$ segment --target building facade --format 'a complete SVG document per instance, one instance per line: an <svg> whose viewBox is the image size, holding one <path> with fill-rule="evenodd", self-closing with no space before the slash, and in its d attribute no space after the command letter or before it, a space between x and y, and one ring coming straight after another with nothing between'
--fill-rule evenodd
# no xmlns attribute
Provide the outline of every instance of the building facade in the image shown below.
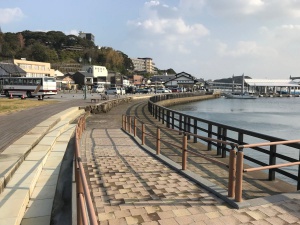
<svg viewBox="0 0 300 225"><path fill-rule="evenodd" d="M26 59L22 59L20 60L14 59L14 64L16 65L25 71L27 77L54 77L55 72L54 69L51 69L51 64L49 63L44 62L28 61Z"/></svg>
<svg viewBox="0 0 300 225"><path fill-rule="evenodd" d="M152 59L153 58L131 58L132 61L134 66L134 71L138 72L147 73L152 73L156 72L155 69L155 64Z"/></svg>
<svg viewBox="0 0 300 225"><path fill-rule="evenodd" d="M108 76L108 72L106 68L107 67L102 66L88 65L82 67L82 70L92 74L94 78L99 77L106 77Z"/></svg>
<svg viewBox="0 0 300 225"><path fill-rule="evenodd" d="M93 34L91 33L85 33L81 31L80 31L78 36L84 39L90 40L91 41L95 43L95 38Z"/></svg>

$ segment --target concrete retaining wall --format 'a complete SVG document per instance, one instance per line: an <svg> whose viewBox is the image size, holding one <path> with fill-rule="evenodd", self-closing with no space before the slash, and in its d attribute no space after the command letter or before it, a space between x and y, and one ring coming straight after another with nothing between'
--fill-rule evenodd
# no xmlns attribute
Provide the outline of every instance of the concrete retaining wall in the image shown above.
<svg viewBox="0 0 300 225"><path fill-rule="evenodd" d="M214 95L205 95L189 97L182 98L170 99L160 101L155 103L156 104L160 106L164 106L165 107L175 105L191 102L206 100L211 99L218 98L221 96L217 94L212 94Z"/></svg>

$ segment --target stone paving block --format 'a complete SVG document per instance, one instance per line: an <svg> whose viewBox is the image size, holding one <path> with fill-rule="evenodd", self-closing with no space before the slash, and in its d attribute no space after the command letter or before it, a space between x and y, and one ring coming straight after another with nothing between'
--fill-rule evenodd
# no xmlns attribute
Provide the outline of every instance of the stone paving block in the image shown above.
<svg viewBox="0 0 300 225"><path fill-rule="evenodd" d="M32 144L31 143L29 144L19 144L17 145L13 144L11 145L3 151L0 155L0 160L1 162L3 158L5 160L6 157L11 156L17 155L20 154L24 155L26 153L32 148Z"/></svg>
<svg viewBox="0 0 300 225"><path fill-rule="evenodd" d="M160 220L158 221L160 225L175 225L179 224L174 218L170 218L168 219Z"/></svg>
<svg viewBox="0 0 300 225"><path fill-rule="evenodd" d="M56 138L54 137L50 137L52 136L47 137L45 136L39 143L39 145L49 146L53 146L56 140Z"/></svg>
<svg viewBox="0 0 300 225"><path fill-rule="evenodd" d="M28 218L46 216L51 216L51 212L53 203L53 199L36 199L38 200L30 201L29 202L27 207L28 209L23 218Z"/></svg>
<svg viewBox="0 0 300 225"><path fill-rule="evenodd" d="M50 216L45 216L41 217L35 217L31 218L23 219L20 225L49 225L50 221Z"/></svg>
<svg viewBox="0 0 300 225"><path fill-rule="evenodd" d="M40 175L37 181L35 186L38 187L49 186L53 185L57 185L58 175L56 174L54 174L50 176Z"/></svg>
<svg viewBox="0 0 300 225"><path fill-rule="evenodd" d="M0 218L0 224L7 225L15 225L17 220L17 217L8 217L6 218Z"/></svg>
<svg viewBox="0 0 300 225"><path fill-rule="evenodd" d="M33 192L31 196L31 198L36 200L39 199L54 199L56 189L56 185L48 185L46 186L41 186L35 187Z"/></svg>
<svg viewBox="0 0 300 225"><path fill-rule="evenodd" d="M25 135L21 138L14 142L13 145L30 145L32 148L37 142L38 144L38 139L39 141L42 136L41 134L40 134L27 134Z"/></svg>
<svg viewBox="0 0 300 225"><path fill-rule="evenodd" d="M45 134L49 129L49 127L47 126L37 126L33 128L27 133L28 135L33 134Z"/></svg>
<svg viewBox="0 0 300 225"><path fill-rule="evenodd" d="M261 220L266 218L267 216L267 215L260 211L256 210L254 211L247 211L246 213L254 219L257 220Z"/></svg>
<svg viewBox="0 0 300 225"><path fill-rule="evenodd" d="M42 145L44 146L38 145L34 147L31 152L40 152L38 151L48 152L51 148L53 146L47 145L49 146Z"/></svg>
<svg viewBox="0 0 300 225"><path fill-rule="evenodd" d="M29 194L24 194L27 196L23 196L20 198L15 198L11 199L7 198L0 198L0 203L1 207L0 214L0 219L13 218L13 217L16 218L17 221L21 219L20 216L22 217L22 215L24 212L26 208L27 203L29 199Z"/></svg>

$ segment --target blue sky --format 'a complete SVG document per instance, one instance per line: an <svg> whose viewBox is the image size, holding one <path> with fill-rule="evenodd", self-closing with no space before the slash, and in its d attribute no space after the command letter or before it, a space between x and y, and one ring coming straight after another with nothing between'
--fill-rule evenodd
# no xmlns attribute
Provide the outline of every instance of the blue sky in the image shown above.
<svg viewBox="0 0 300 225"><path fill-rule="evenodd" d="M163 69L173 68L177 72L185 71L199 78L210 79L224 78L244 74L253 78L288 79L290 75L300 77L300 0L158 0L88 0L82 1L72 0L54 0L46 2L38 0L0 0L0 25L3 32L19 32L24 30L39 31L48 31L53 30L76 35L81 31L95 34L96 45L110 47L123 52L132 58L143 57L151 57L158 68Z"/></svg>

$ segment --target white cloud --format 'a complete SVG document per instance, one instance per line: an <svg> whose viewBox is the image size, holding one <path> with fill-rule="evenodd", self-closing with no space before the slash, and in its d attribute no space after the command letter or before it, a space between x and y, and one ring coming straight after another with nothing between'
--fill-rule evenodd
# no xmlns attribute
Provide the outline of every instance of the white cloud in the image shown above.
<svg viewBox="0 0 300 225"><path fill-rule="evenodd" d="M145 2L145 6L148 7L160 5L160 2L159 1L151 0L153 1Z"/></svg>
<svg viewBox="0 0 300 225"><path fill-rule="evenodd" d="M71 30L64 32L66 35L73 35L78 36L79 32L78 30L74 29L75 30Z"/></svg>
<svg viewBox="0 0 300 225"><path fill-rule="evenodd" d="M22 19L25 16L20 8L0 8L0 22L1 24L5 24Z"/></svg>
<svg viewBox="0 0 300 225"><path fill-rule="evenodd" d="M272 55L277 55L277 54L276 50L272 49L273 48L263 46L259 46L255 41L240 41L236 44L235 48L229 48L227 44L223 43L219 43L219 45L218 52L220 56L227 57L227 56L234 57L245 57L243 56L251 57L253 56L258 57Z"/></svg>
<svg viewBox="0 0 300 225"><path fill-rule="evenodd" d="M205 4L208 9L210 9L213 14L219 16L224 16L234 18L238 16L251 16L256 15L260 18L272 19L285 18L289 17L290 18L300 18L300 1L294 0L232 0L228 1L212 0L205 0L206 2Z"/></svg>

